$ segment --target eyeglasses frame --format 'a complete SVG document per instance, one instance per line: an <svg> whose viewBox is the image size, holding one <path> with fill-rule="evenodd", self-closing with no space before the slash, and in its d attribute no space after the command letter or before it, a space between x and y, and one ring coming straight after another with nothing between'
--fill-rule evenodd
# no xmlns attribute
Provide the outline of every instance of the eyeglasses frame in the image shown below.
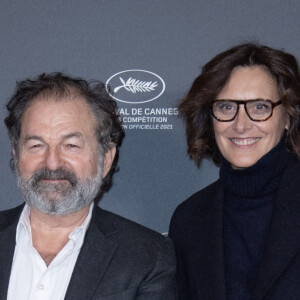
<svg viewBox="0 0 300 300"><path fill-rule="evenodd" d="M282 104L282 101L280 100L276 102L274 102L271 100L270 99L258 98L259 99L240 100L224 99L220 99L214 100L211 104L210 109L211 107L211 112L213 117L220 122L229 122L234 120L238 114L240 105L244 105L244 108L246 113L250 120L254 121L255 122L262 122L266 121L272 117L274 108L279 105ZM260 120L253 119L249 114L247 108L247 103L252 102L254 101L265 101L271 103L272 109L270 116L267 117L267 118ZM236 113L235 113L234 117L228 120L222 120L215 116L213 110L213 104L216 102L221 102L219 101L226 102L233 102L237 104L238 104Z"/></svg>

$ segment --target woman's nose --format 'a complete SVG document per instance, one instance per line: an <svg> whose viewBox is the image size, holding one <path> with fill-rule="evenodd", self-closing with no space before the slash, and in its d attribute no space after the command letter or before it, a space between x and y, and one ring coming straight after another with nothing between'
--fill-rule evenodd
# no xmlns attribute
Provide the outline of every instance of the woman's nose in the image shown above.
<svg viewBox="0 0 300 300"><path fill-rule="evenodd" d="M247 113L245 109L244 105L240 105L238 112L234 120L233 121L233 128L236 132L241 133L242 133L252 128L252 122Z"/></svg>

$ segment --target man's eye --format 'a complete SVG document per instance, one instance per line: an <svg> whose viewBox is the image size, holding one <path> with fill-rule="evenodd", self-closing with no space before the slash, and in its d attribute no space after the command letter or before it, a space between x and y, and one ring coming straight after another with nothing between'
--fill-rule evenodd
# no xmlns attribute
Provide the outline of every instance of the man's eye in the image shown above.
<svg viewBox="0 0 300 300"><path fill-rule="evenodd" d="M67 146L70 148L78 148L78 146L74 144L68 144Z"/></svg>
<svg viewBox="0 0 300 300"><path fill-rule="evenodd" d="M34 148L40 148L41 146L41 144L34 144L36 145L32 145L30 148L36 149Z"/></svg>

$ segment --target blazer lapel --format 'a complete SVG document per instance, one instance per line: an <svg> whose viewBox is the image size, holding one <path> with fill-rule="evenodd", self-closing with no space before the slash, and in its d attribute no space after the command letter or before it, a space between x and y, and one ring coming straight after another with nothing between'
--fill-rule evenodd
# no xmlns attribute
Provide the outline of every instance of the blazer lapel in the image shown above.
<svg viewBox="0 0 300 300"><path fill-rule="evenodd" d="M294 162L294 166L287 168L283 176L274 205L271 227L267 239L263 258L254 289L253 294L253 299L262 299L289 264L300 249L300 197L299 182L300 166Z"/></svg>
<svg viewBox="0 0 300 300"><path fill-rule="evenodd" d="M0 299L2 300L7 299L7 294L12 264L15 246L16 230L16 226L10 226L10 227L2 231L0 235L0 290Z"/></svg>
<svg viewBox="0 0 300 300"><path fill-rule="evenodd" d="M207 207L201 207L198 212L195 212L193 222L195 222L193 227L195 231L192 234L191 240L197 241L194 248L189 250L190 254L189 263L198 282L193 282L193 286L196 286L198 299L206 299L225 300L226 296L225 285L224 264L223 241L223 199L224 191L219 182L216 182L205 197L207 200ZM205 295L202 291L206 291Z"/></svg>
<svg viewBox="0 0 300 300"><path fill-rule="evenodd" d="M97 207L93 211L93 216L90 223L89 228L86 234L84 243L76 263L69 285L65 298L65 300L82 299L91 299L97 286L98 286L101 279L110 263L111 260L117 248L117 243L110 238L116 231L112 223L105 223L105 214Z"/></svg>
<svg viewBox="0 0 300 300"><path fill-rule="evenodd" d="M16 229L20 214L24 206L25 205L21 205L21 206L9 211L9 213L2 212L2 215L0 227L0 300L7 300L7 293L8 289L11 270L13 260L14 252L16 241Z"/></svg>

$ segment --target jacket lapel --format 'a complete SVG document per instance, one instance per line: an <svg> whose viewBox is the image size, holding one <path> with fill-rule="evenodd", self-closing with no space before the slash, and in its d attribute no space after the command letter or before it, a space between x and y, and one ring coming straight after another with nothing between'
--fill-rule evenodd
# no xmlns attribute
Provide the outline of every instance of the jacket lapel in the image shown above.
<svg viewBox="0 0 300 300"><path fill-rule="evenodd" d="M299 183L300 165L293 162L293 166L287 168L283 176L277 195L275 199L271 227L267 239L262 262L257 278L257 283L254 289L253 295L253 299L262 299L286 268L300 249L300 194Z"/></svg>
<svg viewBox="0 0 300 300"><path fill-rule="evenodd" d="M7 294L12 264L15 246L15 245L16 226L10 227L1 232L0 237L0 292L0 299L2 300L7 299Z"/></svg>
<svg viewBox="0 0 300 300"><path fill-rule="evenodd" d="M7 300L7 294L10 276L16 241L16 229L20 214L24 206L25 205L20 206L8 212L10 213L2 212L1 216L0 233L0 300Z"/></svg>
<svg viewBox="0 0 300 300"><path fill-rule="evenodd" d="M82 247L75 266L70 282L65 298L65 300L82 299L91 299L101 279L110 263L111 260L117 248L117 244L111 237L116 231L115 227L105 219L105 213L97 207L93 211L93 216L90 223L89 228L86 234L84 243Z"/></svg>
<svg viewBox="0 0 300 300"><path fill-rule="evenodd" d="M196 286L198 299L207 299L224 300L226 297L225 286L223 240L223 198L224 192L219 181L216 184L212 185L205 197L207 205L205 208L201 207L198 212L195 212L194 219L195 224L193 227L195 231L192 234L193 241L197 241L194 248L189 250L190 254L189 263L195 275L194 278L197 278L197 282L193 282L193 286ZM205 294L202 293L206 290Z"/></svg>

